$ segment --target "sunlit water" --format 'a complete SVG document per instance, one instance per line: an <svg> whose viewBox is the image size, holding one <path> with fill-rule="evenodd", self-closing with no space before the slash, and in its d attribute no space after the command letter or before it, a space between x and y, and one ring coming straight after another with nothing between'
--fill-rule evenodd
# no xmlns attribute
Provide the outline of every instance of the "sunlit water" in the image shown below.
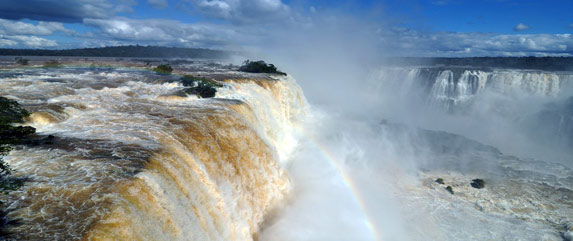
<svg viewBox="0 0 573 241"><path fill-rule="evenodd" d="M472 106L498 106L482 99L493 96L508 103L508 107L494 110L510 110L517 104L490 93L508 93L518 88L518 97L543 103L559 98L570 78L562 74L501 71L491 73L472 71L456 73L404 68L382 70L369 86L368 92L380 94L380 108L386 111L402 109L391 113L355 116L319 106L309 106L300 88L292 78L240 74L228 69L188 64L179 66L178 71L215 76L224 84L213 100L177 94L183 87L175 81L179 76L161 76L140 68L113 68L13 69L0 72L0 94L17 100L33 112L27 124L37 127L38 135L56 135L55 143L32 147L19 147L6 158L16 171L15 175L31 178L23 188L7 195L8 217L20 222L7 227L13 238L19 240L380 240L562 240L573 216L573 172L563 159L534 159L519 150L536 142L501 145L487 132L496 127L467 129L486 114L496 113L494 120L511 118L515 113L479 108L475 111ZM473 189L469 184L474 177L486 180L485 189ZM477 139L485 145L457 134L419 129L415 126L453 132ZM427 119L409 113L420 108ZM445 186L433 181L439 176L445 180ZM453 186L453 195L444 190L447 185ZM483 120L482 125L500 124ZM427 106L415 101L421 98Z"/></svg>
<svg viewBox="0 0 573 241"><path fill-rule="evenodd" d="M1 94L17 100L33 111L28 124L37 128L38 134L56 136L54 143L38 147L26 147L13 151L7 159L16 171L15 175L29 177L30 181L20 190L10 194L9 218L18 220L20 224L7 227L13 238L32 240L110 239L115 240L249 240L255 235L265 213L279 203L291 188L290 180L280 164L294 144L290 132L296 120L304 112L305 100L291 78L246 81L228 80L214 99L199 99L193 96L182 97L174 94L183 87L172 80L178 76L162 76L140 69L101 69L79 68L47 69L35 68L23 70L12 70L3 74Z"/></svg>

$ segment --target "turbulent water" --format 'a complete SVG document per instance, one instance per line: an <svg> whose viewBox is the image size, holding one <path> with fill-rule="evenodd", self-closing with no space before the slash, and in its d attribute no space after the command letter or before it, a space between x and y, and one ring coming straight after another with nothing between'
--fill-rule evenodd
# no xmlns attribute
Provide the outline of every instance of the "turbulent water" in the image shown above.
<svg viewBox="0 0 573 241"><path fill-rule="evenodd" d="M328 113L314 112L310 125L310 140L302 141L302 146L293 159L289 174L293 175L296 197L264 228L263 240L567 240L571 235L573 211L573 183L572 156L566 140L557 135L540 137L540 129L550 129L566 136L573 134L562 127L571 126L571 112L569 100L572 73L566 73L511 69L485 70L455 68L447 69L437 67L403 68L384 67L372 73L369 79L352 82L357 88L347 87L347 93L331 99L333 104L325 103ZM552 119L560 119L561 126L536 118L547 111L554 113ZM476 177L485 180L485 187L480 190L469 185ZM346 102L369 100L347 106ZM434 182L441 177L445 184ZM445 188L449 186L453 189L452 195ZM306 94L321 94L312 90Z"/></svg>
<svg viewBox="0 0 573 241"><path fill-rule="evenodd" d="M573 73L510 69L497 69L483 70L468 68L421 67L417 68L383 68L375 74L377 90L404 102L398 106L408 109L390 119L401 121L420 127L447 131L429 131L387 123L382 132L399 146L395 149L412 151L403 155L416 165L418 183L405 185L412 192L395 194L410 207L429 213L440 228L440 232L422 232L421 236L432 233L435 240L561 240L566 238L573 218L573 156L571 151L573 136L573 107L570 103L573 86ZM469 184L473 178L483 178L487 183L485 189L474 189ZM444 195L446 185L452 186L456 195ZM444 186L434 181L440 177L447 181ZM466 137L481 141L476 142Z"/></svg>
<svg viewBox="0 0 573 241"><path fill-rule="evenodd" d="M175 66L177 75L158 75L142 68L126 67L7 68L0 72L0 95L17 100L33 113L26 124L34 126L40 135L56 136L52 144L18 147L5 158L15 170L14 175L28 178L25 187L2 197L7 205L8 239L27 240L561 240L568 238L573 220L573 174L570 148L573 142L573 105L569 97L573 88L573 73L525 70L424 67L384 67L373 73L368 81L360 82L371 103L361 103L369 113L334 111L338 106L309 106L294 78L239 73L226 66L200 63L182 63ZM215 98L205 99L180 94L183 86L177 82L179 74L208 76L222 83ZM486 188L478 189L469 186L473 178L485 179ZM343 102L364 100L350 95ZM447 192L445 186L452 186L454 194ZM445 184L435 183L436 178L443 178Z"/></svg>
<svg viewBox="0 0 573 241"><path fill-rule="evenodd" d="M9 238L20 240L249 240L255 236L264 214L282 200L291 187L288 176L280 165L289 152L293 140L290 133L305 110L305 100L295 82L290 78L249 80L238 75L226 80L214 99L202 99L173 95L183 86L170 80L177 77L164 77L145 70L101 68L72 68L52 69L32 68L10 70L2 73L0 95L15 99L33 111L28 123L36 128L39 134L56 136L54 143L36 147L24 147L12 152L6 159L16 171L15 175L31 178L23 188L10 194L8 219L18 221L17 225L8 226Z"/></svg>

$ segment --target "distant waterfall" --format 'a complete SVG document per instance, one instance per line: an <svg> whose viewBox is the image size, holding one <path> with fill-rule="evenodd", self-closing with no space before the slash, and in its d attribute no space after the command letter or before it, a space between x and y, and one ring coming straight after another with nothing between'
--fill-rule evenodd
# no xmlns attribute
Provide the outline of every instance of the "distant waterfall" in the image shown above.
<svg viewBox="0 0 573 241"><path fill-rule="evenodd" d="M501 94L511 94L517 92L530 95L545 96L557 96L564 89L573 87L573 73L562 72L551 72L520 70L479 70L455 68L448 69L440 67L430 68L426 67L414 68L388 68L379 69L378 74L382 87L396 90L400 93L410 93L419 91L429 103L448 111L459 111L467 107L481 93L486 90Z"/></svg>

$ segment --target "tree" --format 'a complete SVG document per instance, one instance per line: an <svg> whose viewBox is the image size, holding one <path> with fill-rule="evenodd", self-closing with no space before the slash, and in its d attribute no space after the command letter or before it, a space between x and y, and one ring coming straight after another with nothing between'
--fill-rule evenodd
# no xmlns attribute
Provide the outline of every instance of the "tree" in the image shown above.
<svg viewBox="0 0 573 241"><path fill-rule="evenodd" d="M267 64L263 61L262 60L258 61L254 61L246 60L243 64L239 69L239 71L253 73L269 73L273 74L286 75L286 73L277 70L277 68L272 64Z"/></svg>
<svg viewBox="0 0 573 241"><path fill-rule="evenodd" d="M35 133L35 129L33 127L25 126L13 126L12 123L23 123L25 117L29 116L29 112L23 108L20 104L13 100L8 99L4 97L0 97L0 191L5 193L9 191L14 190L21 186L24 183L20 180L10 178L12 170L8 163L4 161L3 156L7 155L13 148L9 145L21 143L21 139Z"/></svg>

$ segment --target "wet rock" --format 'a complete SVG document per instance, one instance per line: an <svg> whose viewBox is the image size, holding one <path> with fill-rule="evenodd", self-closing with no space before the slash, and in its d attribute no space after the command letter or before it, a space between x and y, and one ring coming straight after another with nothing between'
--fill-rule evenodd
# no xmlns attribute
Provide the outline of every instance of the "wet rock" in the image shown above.
<svg viewBox="0 0 573 241"><path fill-rule="evenodd" d="M453 188L450 186L448 186L445 188L450 194L454 194Z"/></svg>
<svg viewBox="0 0 573 241"><path fill-rule="evenodd" d="M482 179L473 179L470 185L475 188L480 189L485 187L485 181Z"/></svg>
<svg viewBox="0 0 573 241"><path fill-rule="evenodd" d="M32 146L53 145L56 138L56 137L52 135L44 136L34 135L23 139L18 143L15 144L21 144L31 146Z"/></svg>
<svg viewBox="0 0 573 241"><path fill-rule="evenodd" d="M435 181L436 183L441 184L445 184L443 178L437 178Z"/></svg>
<svg viewBox="0 0 573 241"><path fill-rule="evenodd" d="M42 139L41 140L42 143L40 144L48 145L52 145L54 142L55 138L56 137L52 135L48 135L48 136Z"/></svg>

